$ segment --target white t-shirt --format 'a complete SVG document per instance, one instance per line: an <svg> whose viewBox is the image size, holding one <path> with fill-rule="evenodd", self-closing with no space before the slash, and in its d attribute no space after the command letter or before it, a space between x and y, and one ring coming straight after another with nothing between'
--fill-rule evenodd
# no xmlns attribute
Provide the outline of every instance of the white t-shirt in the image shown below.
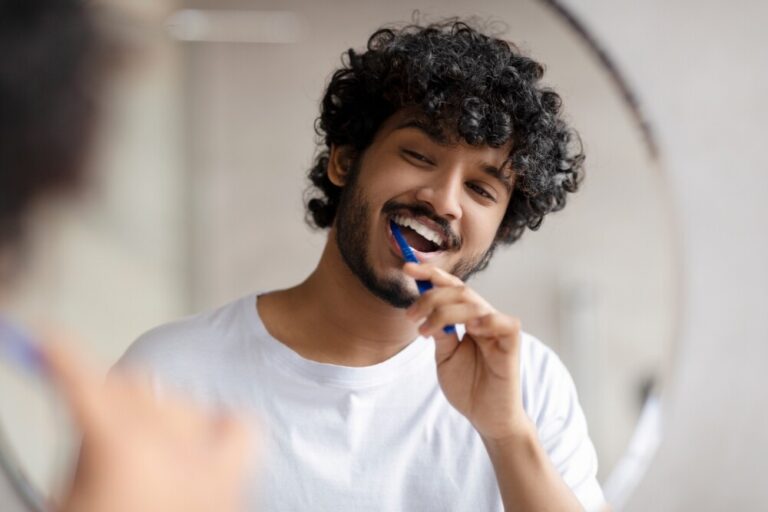
<svg viewBox="0 0 768 512"><path fill-rule="evenodd" d="M261 490L252 510L352 512L369 511L413 512L438 511L503 511L503 507L493 468L481 439L470 423L447 402L437 381L433 340L420 337L387 361L368 367L344 367L305 359L268 334L256 311L256 295L250 295L218 309L150 330L131 346L118 365L147 371L159 393L166 389L179 391L209 406L229 407L257 415L265 432L261 474L253 487ZM603 503L603 494L596 480L597 460L571 378L556 355L531 335L523 334L521 357L523 406L536 425L541 442L559 472L587 510L597 510Z"/></svg>

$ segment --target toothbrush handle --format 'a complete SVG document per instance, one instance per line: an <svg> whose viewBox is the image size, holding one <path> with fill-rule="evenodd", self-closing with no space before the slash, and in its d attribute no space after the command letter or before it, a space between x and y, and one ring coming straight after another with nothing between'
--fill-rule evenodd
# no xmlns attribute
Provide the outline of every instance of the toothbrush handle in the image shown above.
<svg viewBox="0 0 768 512"><path fill-rule="evenodd" d="M413 252L397 226L394 222L390 222L392 233L401 249L403 257L407 262L420 263L420 262ZM416 280L418 290L420 294L424 294L427 291L434 287L431 282L427 280ZM447 334L457 333L454 325L447 325L443 327L443 331Z"/></svg>
<svg viewBox="0 0 768 512"><path fill-rule="evenodd" d="M418 290L420 294L424 294L424 293L433 288L433 286L431 282L427 280L416 280Z"/></svg>
<svg viewBox="0 0 768 512"><path fill-rule="evenodd" d="M431 282L427 280L416 280L418 290L420 294L424 294L427 291L433 288L433 286ZM443 327L443 332L447 334L451 334L456 333L455 326L453 325L447 325Z"/></svg>
<svg viewBox="0 0 768 512"><path fill-rule="evenodd" d="M45 366L44 360L35 342L24 332L0 317L0 358L5 358L24 369L35 373L42 374Z"/></svg>

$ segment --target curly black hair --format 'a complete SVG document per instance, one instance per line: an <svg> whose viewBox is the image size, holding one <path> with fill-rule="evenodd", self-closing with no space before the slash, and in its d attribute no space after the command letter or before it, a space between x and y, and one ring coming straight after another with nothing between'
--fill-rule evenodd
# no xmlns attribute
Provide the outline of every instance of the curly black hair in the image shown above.
<svg viewBox="0 0 768 512"><path fill-rule="evenodd" d="M112 65L108 60L116 55L117 48L98 27L95 11L83 0L0 0L0 249L20 237L26 212L37 199L47 193L75 186L82 180L84 160L94 126L102 83Z"/></svg>
<svg viewBox="0 0 768 512"><path fill-rule="evenodd" d="M316 125L320 148L308 176L311 184L306 194L307 221L312 227L327 228L333 224L342 189L330 181L326 173L331 146L350 146L358 156L370 145L377 131L386 119L405 108L416 109L440 132L472 145L498 147L513 141L509 159L516 177L515 189L496 236L496 242L511 243L519 238L526 228L538 229L547 213L563 209L567 194L576 191L583 177L583 153L578 135L561 117L561 97L539 83L545 70L541 64L525 56L510 42L487 35L458 18L425 25L412 24L399 29L381 28L369 38L366 51L347 50L342 59L342 67L335 71L324 95Z"/></svg>

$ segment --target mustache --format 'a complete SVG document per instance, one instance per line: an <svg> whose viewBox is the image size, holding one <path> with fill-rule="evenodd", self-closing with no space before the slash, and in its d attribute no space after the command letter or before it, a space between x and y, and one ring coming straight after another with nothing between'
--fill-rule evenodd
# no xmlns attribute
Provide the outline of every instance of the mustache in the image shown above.
<svg viewBox="0 0 768 512"><path fill-rule="evenodd" d="M431 208L423 203L411 204L406 204L395 201L387 201L382 208L382 212L387 215L391 215L406 211L415 216L419 216L427 218L436 224L439 228L443 237L446 241L445 248L451 250L458 249L463 243L462 238L453 231L449 221L439 215Z"/></svg>

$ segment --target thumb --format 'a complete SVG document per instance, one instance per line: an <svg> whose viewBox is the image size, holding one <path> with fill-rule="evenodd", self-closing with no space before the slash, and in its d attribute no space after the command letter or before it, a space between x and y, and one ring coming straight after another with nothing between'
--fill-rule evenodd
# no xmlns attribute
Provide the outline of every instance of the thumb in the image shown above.
<svg viewBox="0 0 768 512"><path fill-rule="evenodd" d="M41 353L49 378L67 403L76 422L82 429L91 424L93 419L97 416L99 410L98 403L98 397L103 383L98 374L71 349L59 341L54 341L40 346Z"/></svg>

